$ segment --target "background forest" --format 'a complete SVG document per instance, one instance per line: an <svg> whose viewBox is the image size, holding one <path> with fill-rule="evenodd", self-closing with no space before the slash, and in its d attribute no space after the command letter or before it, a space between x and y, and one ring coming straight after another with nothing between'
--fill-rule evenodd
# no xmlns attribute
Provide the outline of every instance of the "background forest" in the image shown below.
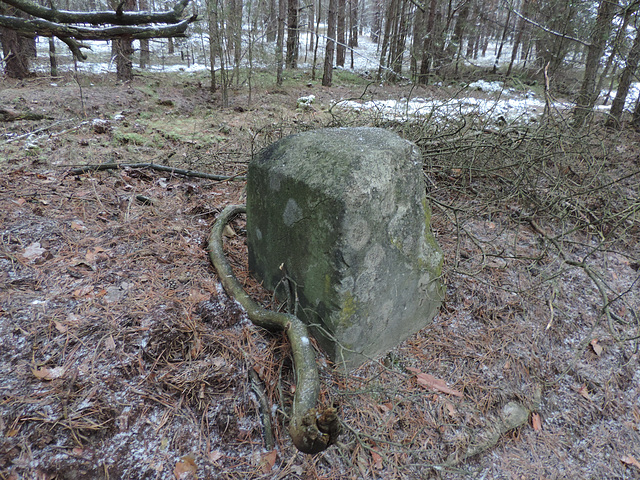
<svg viewBox="0 0 640 480"><path fill-rule="evenodd" d="M0 479L222 478L227 479L640 478L640 116L637 69L640 58L639 2L594 1L365 0L57 1L0 0L1 67L0 90ZM336 371L320 350L316 352L321 383L320 403L337 407L343 432L336 443L317 455L301 454L287 433L297 386L287 336L257 328L223 289L207 257L207 237L226 205L245 203L244 176L253 154L284 136L313 128L380 126L414 142L421 153L433 233L444 252L445 301L433 323L385 356L346 374ZM248 272L244 216L239 215L224 230L224 249L238 279L255 300L269 309L285 309Z"/></svg>

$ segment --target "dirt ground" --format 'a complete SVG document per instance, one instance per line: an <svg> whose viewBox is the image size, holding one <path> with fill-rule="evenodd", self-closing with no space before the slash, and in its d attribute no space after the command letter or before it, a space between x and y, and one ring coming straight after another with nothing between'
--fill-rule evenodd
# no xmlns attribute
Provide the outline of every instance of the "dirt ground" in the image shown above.
<svg viewBox="0 0 640 480"><path fill-rule="evenodd" d="M255 89L249 105L247 90L232 92L231 108L223 109L198 77L153 75L122 86L110 78L55 79L2 80L0 106L17 113L29 111L45 118L0 122L0 478L75 479L263 478L286 479L410 479L423 478L568 479L640 478L640 380L638 343L640 339L640 194L638 134L592 131L574 141L537 132L481 130L483 144L466 130L437 141L420 139L413 128L331 110L329 100L361 95L363 88L306 86ZM216 181L133 167L77 174L70 169L87 164L149 162L222 175L243 175L252 153L284 135L313 127L374 123L395 129L423 147L428 194L433 206L432 228L445 254L446 300L434 322L378 362L370 362L348 376L341 374L318 352L323 401L338 403L345 431L338 444L313 457L296 452L285 430L294 387L287 337L257 329L221 290L204 248L213 221L224 206L243 202L243 181ZM242 218L237 218L226 241L230 261L249 292L267 306L272 299L247 273ZM296 109L296 98L313 92L318 99L310 109ZM400 97L402 87L377 87L371 95ZM542 152L522 168L525 143ZM272 420L275 445L267 444L265 416ZM435 389L430 375L443 382L458 396ZM456 164L466 153L481 164Z"/></svg>

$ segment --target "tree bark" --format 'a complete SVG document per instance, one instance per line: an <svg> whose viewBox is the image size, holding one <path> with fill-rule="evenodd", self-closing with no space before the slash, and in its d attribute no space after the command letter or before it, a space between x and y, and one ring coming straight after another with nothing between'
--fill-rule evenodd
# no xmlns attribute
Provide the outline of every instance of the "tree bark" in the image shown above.
<svg viewBox="0 0 640 480"><path fill-rule="evenodd" d="M27 38L18 34L18 32L4 26L0 22L0 42L2 45L3 57L5 60L5 73L8 77L13 78L20 79L28 77L30 74L28 49L27 44ZM11 7L6 8L0 5L0 14L17 15L23 16L24 14Z"/></svg>
<svg viewBox="0 0 640 480"><path fill-rule="evenodd" d="M56 53L55 42L54 38L50 37L49 40L49 51L50 69L50 73L52 77L58 76L58 69L57 58Z"/></svg>
<svg viewBox="0 0 640 480"><path fill-rule="evenodd" d="M299 4L298 0L288 0L288 9L287 41L286 64L287 68L293 69L297 68L298 55L299 51L298 32L298 10Z"/></svg>
<svg viewBox="0 0 640 480"><path fill-rule="evenodd" d="M619 126L624 107L633 76L637 70L640 59L640 30L636 30L636 37L629 53L625 67L620 77L616 96L611 106L610 117L605 124L609 127L615 127Z"/></svg>
<svg viewBox="0 0 640 480"><path fill-rule="evenodd" d="M285 21L287 6L287 0L279 0L278 7L278 22L277 29L276 52L276 85L281 86L283 82L284 39Z"/></svg>
<svg viewBox="0 0 640 480"><path fill-rule="evenodd" d="M346 41L345 37L346 15L346 0L337 0L337 18L336 41L336 65L339 66L344 67L345 61L346 46L345 45Z"/></svg>
<svg viewBox="0 0 640 480"><path fill-rule="evenodd" d="M207 0L207 14L208 22L209 44L210 61L211 83L210 88L211 92L216 92L217 88L216 84L215 67L216 63L215 59L218 53L216 40L217 36L217 11L216 4L217 0Z"/></svg>
<svg viewBox="0 0 640 480"><path fill-rule="evenodd" d="M434 44L435 27L435 21L437 6L437 0L430 0L430 3L422 49L422 56L418 81L419 84L427 85L428 81L433 57Z"/></svg>
<svg viewBox="0 0 640 480"><path fill-rule="evenodd" d="M278 4L277 0L268 0L268 5L267 7L268 11L266 16L265 27L266 38L267 42L272 42L276 41L277 34L278 10Z"/></svg>
<svg viewBox="0 0 640 480"><path fill-rule="evenodd" d="M332 82L332 76L335 46L336 24L336 0L329 0L327 23L327 34L324 65L324 71L322 81L322 86L331 86Z"/></svg>
<svg viewBox="0 0 640 480"><path fill-rule="evenodd" d="M179 0L172 10L164 12L124 12L122 4L113 11L84 12L78 11L70 11L47 8L29 0L2 0L2 3L8 4L25 13L37 18L60 24L82 24L101 25L105 24L120 25L139 25L148 23L171 24L180 23L183 13L190 0Z"/></svg>
<svg viewBox="0 0 640 480"><path fill-rule="evenodd" d="M608 38L612 28L612 21L618 6L617 0L601 0L598 9L595 28L591 38L591 42L589 46L582 85L576 101L576 106L573 112L573 123L575 127L579 127L583 126L587 116L592 110L598 95L595 91L597 71L599 62L604 50Z"/></svg>

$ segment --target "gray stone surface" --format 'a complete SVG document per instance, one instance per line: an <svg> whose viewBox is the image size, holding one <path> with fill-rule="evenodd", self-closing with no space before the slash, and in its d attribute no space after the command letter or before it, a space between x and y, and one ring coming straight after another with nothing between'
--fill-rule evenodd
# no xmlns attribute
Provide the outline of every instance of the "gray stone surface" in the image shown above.
<svg viewBox="0 0 640 480"><path fill-rule="evenodd" d="M443 255L430 230L430 208L426 201L421 160L413 144L386 130L371 128L339 128L305 132L282 139L261 152L249 165L247 192L247 228L250 268L269 290L275 289L285 274L293 280L299 301L298 316L310 326L313 333L333 361L347 370L357 367L367 360L382 356L408 337L430 323L439 308L444 290L440 280Z"/></svg>

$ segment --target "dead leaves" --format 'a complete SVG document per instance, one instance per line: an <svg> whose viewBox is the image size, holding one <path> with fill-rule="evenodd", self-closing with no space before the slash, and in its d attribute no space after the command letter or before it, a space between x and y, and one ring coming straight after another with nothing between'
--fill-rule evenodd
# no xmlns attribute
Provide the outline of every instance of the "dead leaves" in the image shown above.
<svg viewBox="0 0 640 480"><path fill-rule="evenodd" d="M639 471L640 469L640 462L637 460L631 455L625 455L621 458L621 462L627 465L636 467Z"/></svg>
<svg viewBox="0 0 640 480"><path fill-rule="evenodd" d="M407 367L407 370L415 374L418 384L427 389L432 390L447 394L452 395L459 397L463 397L463 393L457 390L448 387L445 381L437 378L429 374L423 373L419 370L415 368L411 367Z"/></svg>
<svg viewBox="0 0 640 480"><path fill-rule="evenodd" d="M176 464L173 473L176 479L176 480L193 479L197 479L197 466L194 457L191 455L184 455Z"/></svg>
<svg viewBox="0 0 640 480"><path fill-rule="evenodd" d="M42 366L44 367L36 367L31 370L35 377L41 380L50 381L63 377L67 370L63 367L51 367L51 368Z"/></svg>

